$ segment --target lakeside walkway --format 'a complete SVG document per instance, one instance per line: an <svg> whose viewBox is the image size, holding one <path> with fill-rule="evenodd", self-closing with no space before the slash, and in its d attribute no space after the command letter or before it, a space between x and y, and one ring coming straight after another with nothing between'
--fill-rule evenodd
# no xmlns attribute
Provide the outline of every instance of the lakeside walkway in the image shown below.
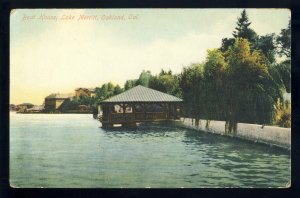
<svg viewBox="0 0 300 198"><path fill-rule="evenodd" d="M195 119L189 118L180 118L180 122L177 122L180 126L201 131L218 134L221 135L225 135L239 138L252 141L262 143L269 145L287 149L291 150L291 128L285 128L273 126L265 126L254 124L242 123L238 123L237 131L235 134L231 134L225 133L225 121L210 121L209 128L206 128L206 120L199 120L199 126L195 126Z"/></svg>

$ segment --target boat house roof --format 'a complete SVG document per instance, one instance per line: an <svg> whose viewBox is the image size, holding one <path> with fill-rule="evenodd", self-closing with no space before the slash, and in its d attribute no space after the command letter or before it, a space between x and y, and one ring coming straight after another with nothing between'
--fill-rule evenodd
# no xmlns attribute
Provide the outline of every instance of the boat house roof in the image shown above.
<svg viewBox="0 0 300 198"><path fill-rule="evenodd" d="M126 102L182 102L183 100L179 98L162 92L149 88L139 85L126 91L122 93L103 101L102 103L107 103Z"/></svg>

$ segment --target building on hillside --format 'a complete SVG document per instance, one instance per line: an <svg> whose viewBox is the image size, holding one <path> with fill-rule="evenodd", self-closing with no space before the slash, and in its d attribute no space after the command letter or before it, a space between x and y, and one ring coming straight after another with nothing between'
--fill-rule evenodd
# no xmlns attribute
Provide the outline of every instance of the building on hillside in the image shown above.
<svg viewBox="0 0 300 198"><path fill-rule="evenodd" d="M95 96L95 89L93 88L78 88L76 89L75 90L75 95L76 97L80 97L81 95L84 96L92 97Z"/></svg>
<svg viewBox="0 0 300 198"><path fill-rule="evenodd" d="M75 94L64 94L55 93L51 94L45 98L44 107L45 111L48 112L53 112L57 111L64 102L68 100L70 101L74 95Z"/></svg>

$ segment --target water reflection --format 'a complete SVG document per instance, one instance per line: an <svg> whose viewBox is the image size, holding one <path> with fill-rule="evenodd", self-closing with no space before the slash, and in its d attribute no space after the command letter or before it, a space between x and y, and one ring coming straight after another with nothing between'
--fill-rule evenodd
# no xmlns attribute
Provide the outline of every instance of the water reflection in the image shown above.
<svg viewBox="0 0 300 198"><path fill-rule="evenodd" d="M276 180L284 185L288 182L288 178L282 178L282 175L278 172L290 172L289 159L290 151L265 145L259 143L255 143L243 140L201 132L187 131L185 134L187 140L185 140L188 146L193 145L193 147L197 147L199 154L201 153L203 159L202 163L210 167L214 167L231 173L231 176L240 182L242 186L248 186L265 187L271 185L272 181ZM254 181L256 185L252 185ZM200 136L199 133L203 133Z"/></svg>

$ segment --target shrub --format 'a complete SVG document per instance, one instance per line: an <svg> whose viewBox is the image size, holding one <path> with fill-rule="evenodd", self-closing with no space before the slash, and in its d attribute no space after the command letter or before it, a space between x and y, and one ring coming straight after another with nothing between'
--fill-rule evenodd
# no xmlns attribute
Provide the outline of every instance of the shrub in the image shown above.
<svg viewBox="0 0 300 198"><path fill-rule="evenodd" d="M290 102L286 102L284 103L279 100L281 99L278 99L276 106L276 112L275 121L275 125L282 127L290 128L291 126L291 104Z"/></svg>

